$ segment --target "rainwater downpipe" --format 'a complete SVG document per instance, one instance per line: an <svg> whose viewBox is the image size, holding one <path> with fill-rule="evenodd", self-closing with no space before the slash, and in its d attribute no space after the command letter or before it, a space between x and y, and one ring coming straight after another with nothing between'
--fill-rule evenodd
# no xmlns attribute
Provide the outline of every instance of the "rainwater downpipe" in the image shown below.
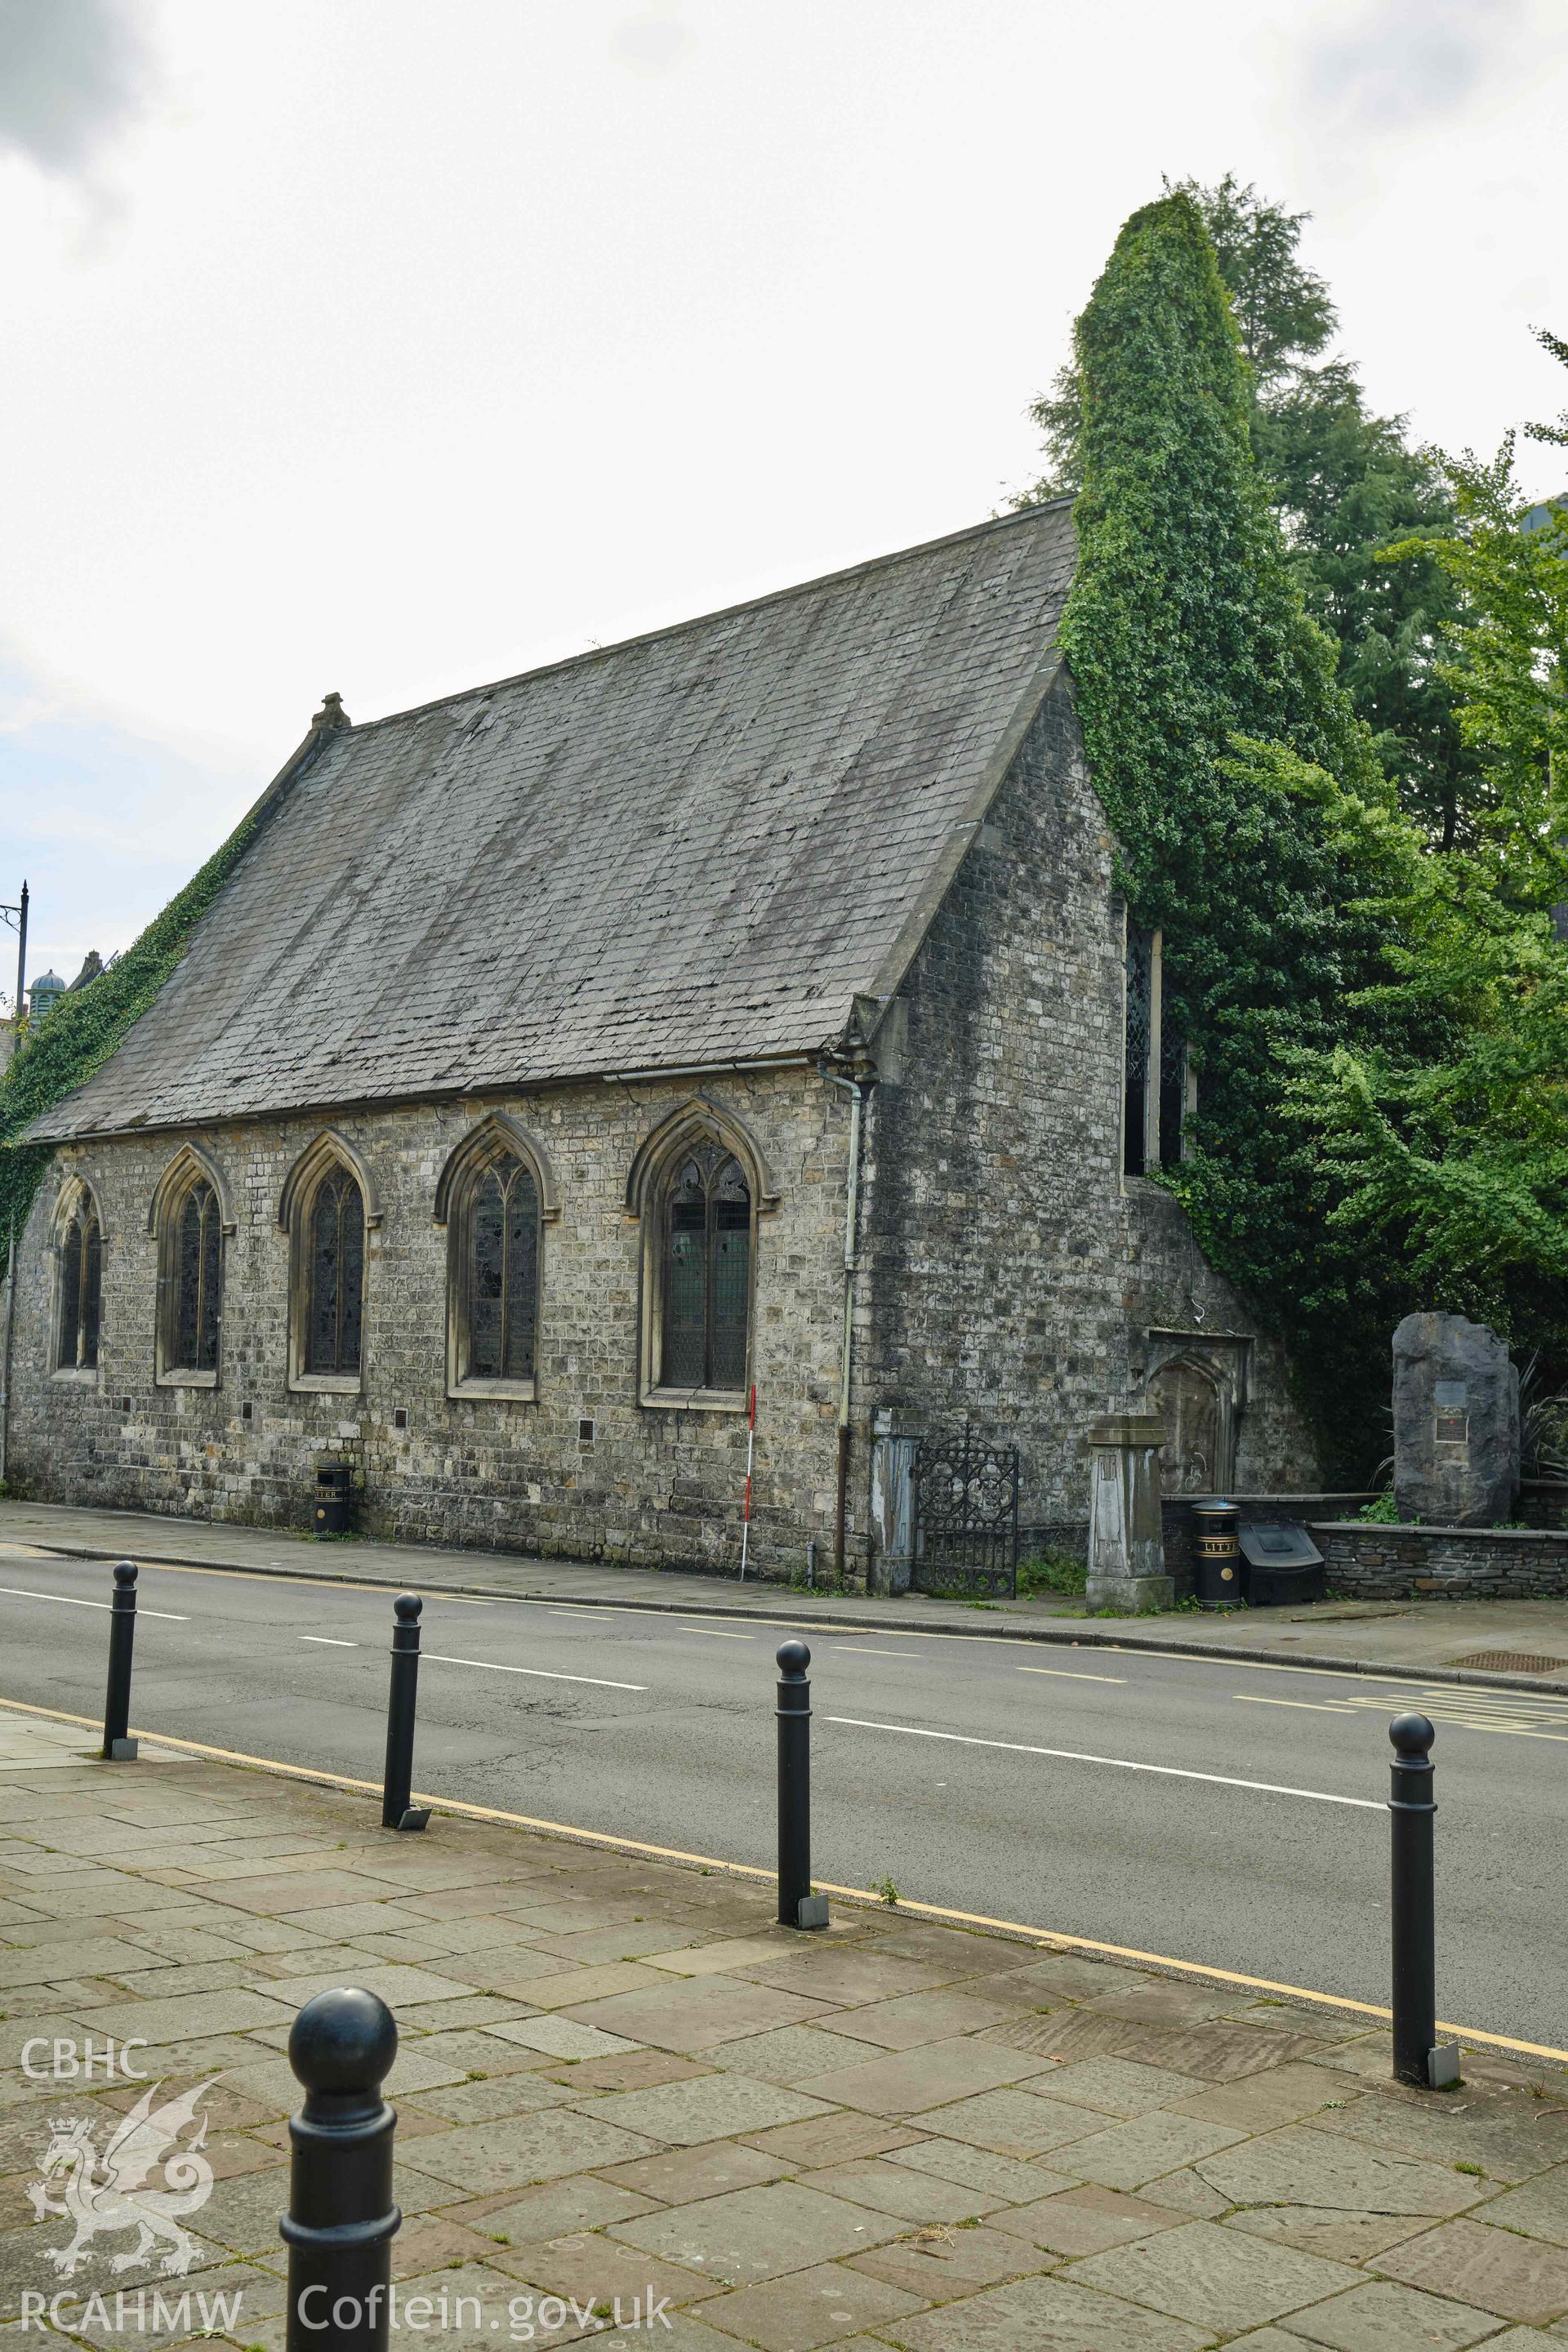
<svg viewBox="0 0 1568 2352"><path fill-rule="evenodd" d="M834 1556L836 1582L842 1585L846 1567L847 1494L850 1445L850 1406L860 1162L864 1105L869 1083L845 1077L819 1062L819 1074L852 1094L843 1265L844 1278L844 1312L837 1427L837 1491Z"/></svg>

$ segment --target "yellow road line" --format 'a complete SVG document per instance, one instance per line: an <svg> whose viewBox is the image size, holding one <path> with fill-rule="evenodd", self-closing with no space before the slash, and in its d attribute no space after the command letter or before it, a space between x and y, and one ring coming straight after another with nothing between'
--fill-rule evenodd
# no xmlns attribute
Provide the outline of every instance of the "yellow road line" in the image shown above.
<svg viewBox="0 0 1568 2352"><path fill-rule="evenodd" d="M1034 1941L1043 1948L1068 1948L1163 1968L1251 1990L1283 1995L1320 2006L1390 2023L1393 2012L1387 2008L1302 1987L1025 1923L899 1897L897 1910L921 1917L992 1930ZM437 1795L415 1791L412 1801L450 1814L531 1831L584 1843L681 1863L769 1883L776 1876L773 1870ZM145 1729L134 1729L132 1736L162 1747L358 1793L379 1795L382 1784L210 1746ZM1438 2030L1468 2042L1568 2064L1568 2051L1438 2020ZM3 1697L0 1707L100 1730L99 1720ZM888 1907L876 1891L816 1880L818 1890L876 1908Z"/></svg>
<svg viewBox="0 0 1568 2352"><path fill-rule="evenodd" d="M1440 1723L1497 1734L1544 1740L1557 1744L1568 1744L1568 1734L1554 1734L1515 1722L1480 1718L1432 1700L1426 1703ZM1239 1703L1258 1704L1306 1711L1331 1712L1343 1720L1379 1703L1374 1700L1365 1701L1359 1709L1350 1699L1323 1703L1294 1701L1260 1695L1232 1693L1232 1699Z"/></svg>

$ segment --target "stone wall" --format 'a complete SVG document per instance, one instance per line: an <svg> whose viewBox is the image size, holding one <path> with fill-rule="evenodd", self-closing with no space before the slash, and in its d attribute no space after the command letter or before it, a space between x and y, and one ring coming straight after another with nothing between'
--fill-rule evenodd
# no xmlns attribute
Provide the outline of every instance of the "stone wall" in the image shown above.
<svg viewBox="0 0 1568 2352"><path fill-rule="evenodd" d="M1259 1330L1244 1301L1204 1263L1181 1207L1160 1185L1121 1176L1124 911L1113 890L1111 838L1089 779L1066 684L1047 698L975 846L968 853L899 992L908 1023L900 1077L874 1093L866 1155L859 1401L889 1408L900 1427L949 1428L966 1420L1022 1447L1022 1523L1067 1540L1088 1521L1087 1424L1100 1413L1137 1404L1153 1331L1249 1339L1248 1401L1239 1424L1238 1484L1277 1489L1316 1486L1321 1476L1313 1442L1289 1393L1283 1349Z"/></svg>
<svg viewBox="0 0 1568 2352"><path fill-rule="evenodd" d="M1522 1481L1518 1507L1519 1517L1530 1527L1542 1528L1568 1528L1568 1480L1528 1479Z"/></svg>
<svg viewBox="0 0 1568 2352"><path fill-rule="evenodd" d="M363 1390L358 1397L300 1392L288 1386L289 1243L277 1220L287 1170L327 1122L312 1118L204 1130L197 1139L227 1174L238 1215L226 1244L219 1386L163 1386L155 1378L156 1242L147 1226L153 1191L183 1139L166 1134L63 1150L41 1190L20 1248L9 1417L9 1477L41 1497L308 1529L317 1464L342 1458L363 1477L362 1527L372 1535L606 1559L732 1568L738 1559L746 1426L738 1412L651 1409L637 1403L641 1228L624 1205L628 1170L639 1143L691 1093L689 1086L615 1084L468 1104L336 1116L331 1123L362 1156L381 1196L383 1221L368 1234ZM848 1112L844 1094L805 1070L710 1082L705 1091L754 1137L779 1186L778 1206L758 1219L753 1365L759 1397L752 1561L760 1572L801 1573L809 1539L831 1562ZM447 1397L446 1234L431 1221L436 1183L449 1153L483 1114L503 1108L543 1144L560 1189L561 1216L543 1226L537 1402ZM61 1181L74 1169L93 1185L105 1229L100 1359L97 1375L50 1374L51 1217Z"/></svg>
<svg viewBox="0 0 1568 2352"><path fill-rule="evenodd" d="M1510 1528L1459 1528L1333 1521L1315 1523L1309 1530L1325 1557L1329 1590L1358 1598L1557 1598L1568 1593L1568 1534Z"/></svg>

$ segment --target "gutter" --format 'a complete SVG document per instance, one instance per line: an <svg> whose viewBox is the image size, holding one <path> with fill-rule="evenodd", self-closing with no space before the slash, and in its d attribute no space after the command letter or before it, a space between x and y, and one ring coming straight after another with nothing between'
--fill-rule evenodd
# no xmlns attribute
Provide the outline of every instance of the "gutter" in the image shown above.
<svg viewBox="0 0 1568 2352"><path fill-rule="evenodd" d="M842 1585L845 1574L848 1473L851 1440L850 1415L854 1311L856 1300L860 1162L864 1107L872 1081L847 1078L819 1061L819 1076L851 1093L851 1106L843 1265L844 1290L840 1382L837 1421L837 1453L834 1554L836 1580Z"/></svg>

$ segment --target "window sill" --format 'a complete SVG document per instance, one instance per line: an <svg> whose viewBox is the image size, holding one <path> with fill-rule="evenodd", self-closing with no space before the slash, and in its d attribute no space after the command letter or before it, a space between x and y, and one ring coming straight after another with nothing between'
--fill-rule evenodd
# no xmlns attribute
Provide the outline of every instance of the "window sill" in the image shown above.
<svg viewBox="0 0 1568 2352"><path fill-rule="evenodd" d="M363 1380L358 1376L352 1377L298 1373L289 1378L289 1391L357 1396L363 1392Z"/></svg>
<svg viewBox="0 0 1568 2352"><path fill-rule="evenodd" d="M656 1387L644 1390L639 1398L639 1404L646 1409L678 1410L742 1413L748 1409L745 1391L692 1390Z"/></svg>
<svg viewBox="0 0 1568 2352"><path fill-rule="evenodd" d="M477 1377L463 1380L447 1386L448 1401L499 1401L533 1403L538 1401L537 1381L511 1381L496 1378Z"/></svg>
<svg viewBox="0 0 1568 2352"><path fill-rule="evenodd" d="M156 1384L161 1387L216 1390L219 1383L219 1376L216 1370L209 1371L188 1368L171 1368L159 1372L156 1377Z"/></svg>
<svg viewBox="0 0 1568 2352"><path fill-rule="evenodd" d="M56 1368L51 1376L52 1381L95 1387L100 1384L98 1367L60 1366Z"/></svg>

